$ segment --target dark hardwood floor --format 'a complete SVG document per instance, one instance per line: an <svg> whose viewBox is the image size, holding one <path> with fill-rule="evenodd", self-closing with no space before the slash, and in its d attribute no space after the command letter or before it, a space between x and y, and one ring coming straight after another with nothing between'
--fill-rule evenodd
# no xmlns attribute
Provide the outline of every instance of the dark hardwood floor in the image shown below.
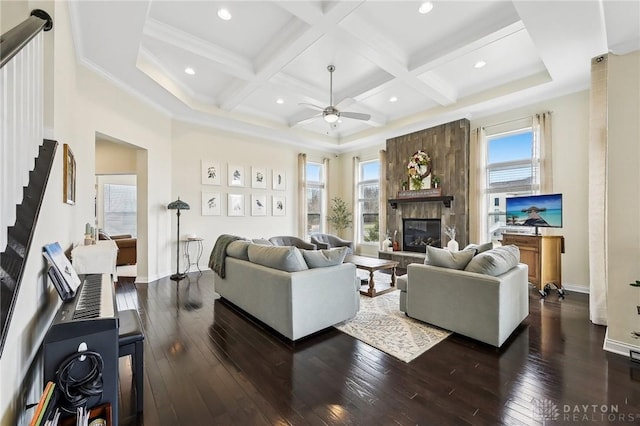
<svg viewBox="0 0 640 426"><path fill-rule="evenodd" d="M588 318L588 296L571 293L561 302L554 294L542 301L533 289L530 294L530 315L500 351L455 334L411 362L407 364L332 328L293 345L279 338L217 298L213 286L213 273L205 272L198 280L196 274L179 283L164 279L147 285L124 281L117 285L118 308L138 308L145 327L145 387L143 416L136 417L129 360L120 359L121 399L119 424L174 425L324 425L331 424L376 425L428 425L471 424L476 425L581 424L640 424L640 364L633 364L627 358L602 351L605 328L591 324Z"/></svg>

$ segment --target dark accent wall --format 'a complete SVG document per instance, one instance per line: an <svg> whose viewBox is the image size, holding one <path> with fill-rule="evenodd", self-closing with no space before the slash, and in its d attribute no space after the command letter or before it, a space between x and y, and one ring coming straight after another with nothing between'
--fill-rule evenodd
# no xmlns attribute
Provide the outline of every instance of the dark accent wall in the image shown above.
<svg viewBox="0 0 640 426"><path fill-rule="evenodd" d="M411 155L421 149L429 154L432 160L432 174L441 177L442 195L450 195L454 197L451 207L447 208L440 202L399 203L397 209L387 208L387 228L391 236L396 229L398 233L398 241L402 241L402 218L440 218L442 222L442 243L445 247L449 239L444 233L446 226L456 225L456 238L461 248L468 244L469 220L468 189L469 175L469 146L470 122L466 118L431 128L386 140L387 160L387 178L386 189L388 198L396 198L403 181L408 180L406 166Z"/></svg>

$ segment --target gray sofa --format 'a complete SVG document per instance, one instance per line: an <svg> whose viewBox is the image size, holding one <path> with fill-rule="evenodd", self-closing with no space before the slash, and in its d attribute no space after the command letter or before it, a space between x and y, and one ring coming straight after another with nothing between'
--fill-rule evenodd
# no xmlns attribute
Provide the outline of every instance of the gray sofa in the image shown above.
<svg viewBox="0 0 640 426"><path fill-rule="evenodd" d="M399 309L411 317L456 333L487 343L499 348L518 326L529 315L529 288L527 280L528 269L526 264L519 263L519 250L511 248L507 249L512 259L505 264L503 260L505 249L500 247L478 255L473 265L470 261L459 270L449 267L420 264L408 264L407 274L398 278L397 284L401 291ZM517 251L517 260L513 260L513 254Z"/></svg>
<svg viewBox="0 0 640 426"><path fill-rule="evenodd" d="M342 262L345 253L340 249L329 251L307 251L292 247L284 247L260 245L241 240L230 244L227 250L225 279L216 275L214 280L215 290L222 297L264 323L290 340L296 340L354 317L359 309L359 284L356 280L356 267L352 264ZM325 258L330 258L335 265L324 266ZM314 267L309 268L307 262Z"/></svg>

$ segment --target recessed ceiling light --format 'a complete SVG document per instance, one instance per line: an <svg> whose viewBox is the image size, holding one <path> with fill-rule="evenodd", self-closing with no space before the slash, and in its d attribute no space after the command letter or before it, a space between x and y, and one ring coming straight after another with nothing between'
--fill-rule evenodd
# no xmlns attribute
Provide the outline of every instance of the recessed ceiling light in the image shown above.
<svg viewBox="0 0 640 426"><path fill-rule="evenodd" d="M388 99L390 100L388 101L393 103L398 101L398 98L396 96L392 96Z"/></svg>
<svg viewBox="0 0 640 426"><path fill-rule="evenodd" d="M484 67L486 64L486 62L481 60L474 64L474 68L478 69Z"/></svg>
<svg viewBox="0 0 640 426"><path fill-rule="evenodd" d="M277 104L284 104L284 100L282 98L278 98L276 101Z"/></svg>
<svg viewBox="0 0 640 426"><path fill-rule="evenodd" d="M227 21L231 19L232 17L232 16L228 9L222 8L220 9L219 9L217 13L220 19Z"/></svg>
<svg viewBox="0 0 640 426"><path fill-rule="evenodd" d="M195 75L195 71L192 67L188 67L186 68L185 68L184 72L189 75Z"/></svg>
<svg viewBox="0 0 640 426"><path fill-rule="evenodd" d="M430 12L433 8L433 3L429 1L428 1L421 4L418 10L420 14L426 14Z"/></svg>

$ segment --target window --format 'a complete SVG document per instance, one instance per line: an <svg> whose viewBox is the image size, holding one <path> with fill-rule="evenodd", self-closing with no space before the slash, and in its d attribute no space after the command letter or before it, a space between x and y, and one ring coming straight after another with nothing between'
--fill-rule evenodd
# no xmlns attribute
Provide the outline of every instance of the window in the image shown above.
<svg viewBox="0 0 640 426"><path fill-rule="evenodd" d="M107 233L113 235L126 234L137 235L137 198L135 185L113 184L106 183L104 186L104 202L103 206L104 222L104 228Z"/></svg>
<svg viewBox="0 0 640 426"><path fill-rule="evenodd" d="M357 187L358 195L357 215L358 225L358 241L361 243L378 243L379 239L379 210L380 164L379 160L360 162Z"/></svg>
<svg viewBox="0 0 640 426"><path fill-rule="evenodd" d="M306 189L307 211L307 237L311 234L324 232L323 224L326 212L323 211L325 191L324 174L323 165L318 163L307 162L306 167Z"/></svg>
<svg viewBox="0 0 640 426"><path fill-rule="evenodd" d="M537 193L540 187L539 149L534 140L534 133L531 127L525 127L514 131L487 136L486 153L487 162L486 167L486 201L488 216L486 220L489 240L501 240L503 232L508 230L506 223L505 201L506 197Z"/></svg>

